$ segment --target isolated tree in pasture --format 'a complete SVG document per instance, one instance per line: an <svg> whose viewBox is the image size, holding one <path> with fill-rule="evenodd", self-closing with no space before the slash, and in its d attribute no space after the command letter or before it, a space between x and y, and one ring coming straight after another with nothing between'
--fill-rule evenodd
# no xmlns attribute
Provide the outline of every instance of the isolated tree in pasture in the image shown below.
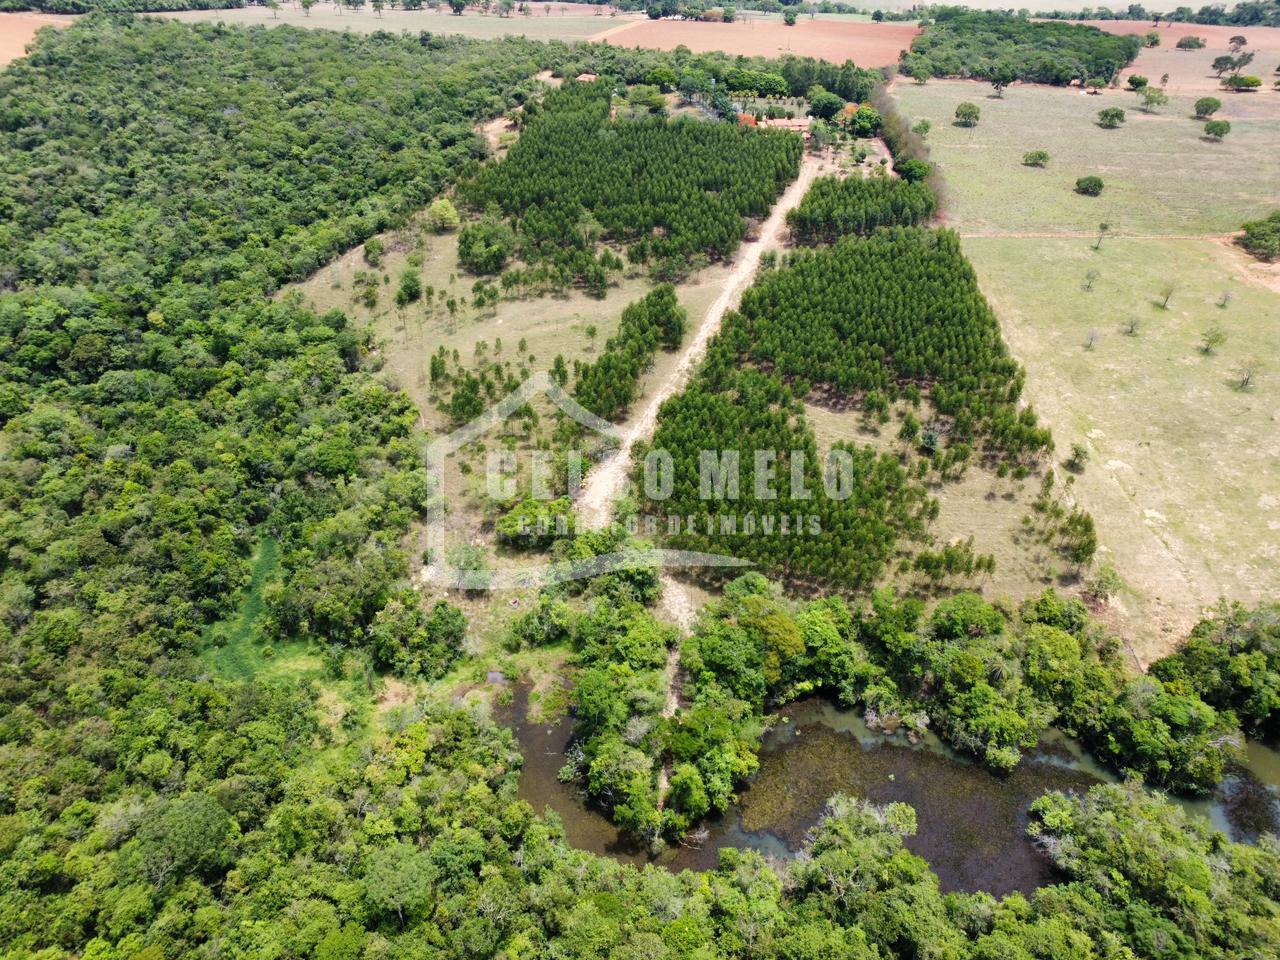
<svg viewBox="0 0 1280 960"><path fill-rule="evenodd" d="M1091 292L1096 282L1100 277L1100 272L1096 269L1088 269L1085 274L1085 280L1081 288L1087 292Z"/></svg>
<svg viewBox="0 0 1280 960"><path fill-rule="evenodd" d="M980 110L978 106L971 102L966 101L961 103L956 107L955 114L955 119L958 125L971 128L977 125L980 118Z"/></svg>
<svg viewBox="0 0 1280 960"><path fill-rule="evenodd" d="M1235 35L1229 39L1229 47L1233 53L1239 54L1248 43L1247 37L1240 35Z"/></svg>
<svg viewBox="0 0 1280 960"><path fill-rule="evenodd" d="M1167 283L1161 288L1160 295L1160 301L1159 305L1161 309L1167 310L1171 299L1177 288L1176 284L1172 283Z"/></svg>
<svg viewBox="0 0 1280 960"><path fill-rule="evenodd" d="M1148 113L1152 112L1157 108L1169 104L1169 97L1162 89L1154 87L1149 87L1142 90L1139 95L1143 111Z"/></svg>
<svg viewBox="0 0 1280 960"><path fill-rule="evenodd" d="M1230 122L1223 120L1210 120L1205 124L1204 129L1205 135L1216 142L1220 142L1231 130L1231 126Z"/></svg>
<svg viewBox="0 0 1280 960"><path fill-rule="evenodd" d="M1218 349L1226 343L1227 339L1226 331L1220 326L1215 325L1203 331L1201 339L1201 352L1208 356L1214 355Z"/></svg>
<svg viewBox="0 0 1280 960"><path fill-rule="evenodd" d="M1117 128L1126 121L1126 115L1123 109L1116 107L1108 107L1098 112L1098 125L1105 129L1113 129Z"/></svg>
<svg viewBox="0 0 1280 960"><path fill-rule="evenodd" d="M1097 237L1093 246L1094 251L1099 250L1103 239L1111 230L1111 225L1106 222L1099 223Z"/></svg>
<svg viewBox="0 0 1280 960"><path fill-rule="evenodd" d="M1251 75L1233 75L1223 79L1223 85L1234 92L1245 92L1257 90L1262 86L1262 82L1259 77Z"/></svg>
<svg viewBox="0 0 1280 960"><path fill-rule="evenodd" d="M997 97L1003 97L1004 90L1018 78L1013 68L1007 64L998 64L992 71L989 79Z"/></svg>
<svg viewBox="0 0 1280 960"><path fill-rule="evenodd" d="M1237 369L1237 389L1243 392L1248 390L1254 385L1258 372L1259 367L1257 363L1253 361L1246 361Z"/></svg>
<svg viewBox="0 0 1280 960"><path fill-rule="evenodd" d="M1024 154L1022 161L1023 165L1040 168L1045 168L1050 161L1050 155L1047 151L1041 150L1035 150Z"/></svg>
<svg viewBox="0 0 1280 960"><path fill-rule="evenodd" d="M1197 119L1206 119L1213 115L1222 105L1221 101L1217 98L1208 96L1199 99L1195 102L1194 109L1194 114Z"/></svg>
<svg viewBox="0 0 1280 960"><path fill-rule="evenodd" d="M1077 179L1075 186L1075 191L1080 194L1087 196L1096 196L1100 195L1104 188L1104 183L1101 178L1094 175L1089 175Z"/></svg>
<svg viewBox="0 0 1280 960"><path fill-rule="evenodd" d="M1146 88L1149 84L1149 79L1145 76L1137 74L1131 74L1127 79L1127 83L1130 89L1136 92Z"/></svg>

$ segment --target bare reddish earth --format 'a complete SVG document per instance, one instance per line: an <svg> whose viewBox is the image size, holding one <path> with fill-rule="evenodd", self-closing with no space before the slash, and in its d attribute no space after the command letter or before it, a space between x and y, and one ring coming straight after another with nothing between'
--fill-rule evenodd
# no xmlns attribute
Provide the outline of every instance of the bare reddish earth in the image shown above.
<svg viewBox="0 0 1280 960"><path fill-rule="evenodd" d="M642 21L620 30L610 31L596 38L614 45L629 47L637 46L667 50L683 45L695 52L722 51L730 54L776 56L788 53L819 58L838 63L852 59L858 66L871 67L892 65L920 31L916 25L899 23L847 22L802 19L794 27L787 27L778 20L748 20L729 24L682 21Z"/></svg>
<svg viewBox="0 0 1280 960"><path fill-rule="evenodd" d="M46 26L68 26L74 18L32 13L0 13L0 67L14 60L25 55L25 48L32 40L39 29Z"/></svg>
<svg viewBox="0 0 1280 960"><path fill-rule="evenodd" d="M1275 72L1280 63L1280 28L1200 25L1163 23L1156 28L1150 20L1137 21L1087 21L1091 25L1116 35L1143 35L1155 29L1162 39L1159 47L1143 49L1131 69L1122 74L1139 73L1156 82L1165 73L1170 74L1169 93L1176 95L1199 95L1221 90L1220 81L1210 68L1214 58L1229 53L1229 38L1239 35L1249 40L1245 50L1255 52L1255 59L1244 72L1262 77L1264 84L1262 92L1240 96L1265 98L1269 104L1277 97L1272 85L1279 76ZM1177 40L1186 36L1197 36L1206 41L1205 49L1187 51L1176 49ZM1280 112L1280 102L1274 105Z"/></svg>

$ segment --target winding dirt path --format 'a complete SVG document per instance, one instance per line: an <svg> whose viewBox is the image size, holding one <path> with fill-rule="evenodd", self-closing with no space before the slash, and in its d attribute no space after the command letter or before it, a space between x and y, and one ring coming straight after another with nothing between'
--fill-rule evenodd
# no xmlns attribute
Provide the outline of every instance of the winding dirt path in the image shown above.
<svg viewBox="0 0 1280 960"><path fill-rule="evenodd" d="M815 177L826 168L826 159L805 153L798 178L786 189L761 227L758 239L753 242L745 242L721 293L711 306L668 377L648 399L640 413L627 424L621 445L615 453L592 469L585 478L576 507L580 523L591 529L602 529L611 521L613 504L625 489L635 443L650 436L654 431L660 406L685 385L705 353L709 342L719 329L724 315L751 283L765 250L780 248L787 213L798 205Z"/></svg>

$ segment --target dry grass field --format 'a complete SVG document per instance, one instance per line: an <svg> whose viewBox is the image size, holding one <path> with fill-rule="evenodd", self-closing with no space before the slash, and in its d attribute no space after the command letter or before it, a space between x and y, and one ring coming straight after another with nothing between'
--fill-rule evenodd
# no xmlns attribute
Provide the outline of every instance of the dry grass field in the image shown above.
<svg viewBox="0 0 1280 960"><path fill-rule="evenodd" d="M1045 234L1092 233L1104 221L1124 235L1221 235L1236 231L1241 223L1280 204L1280 93L1222 95L1219 117L1232 123L1231 133L1219 144L1205 140L1202 122L1192 118L1194 98L1175 96L1156 112L1144 113L1134 93L1116 90L1096 97L1075 89L1015 84L997 99L989 84L973 81L935 80L923 85L899 79L892 90L911 120L928 119L932 125L927 141L947 183L947 222L966 234L1013 233ZM962 100L978 104L982 116L976 128L962 128L953 123L955 108ZM1126 109L1127 121L1117 129L1102 129L1097 122L1098 110L1114 105ZM1098 174L1106 185L1100 197L1086 197L1073 192L1077 177ZM1022 157L1031 150L1046 150L1051 158L1045 169L1023 166Z"/></svg>
<svg viewBox="0 0 1280 960"><path fill-rule="evenodd" d="M1274 595L1280 581L1280 267L1256 263L1230 241L1241 222L1280 206L1280 166L1271 161L1280 151L1280 96L1221 96L1232 131L1224 143L1206 143L1190 113L1190 98L1177 96L1156 114L1137 110L1134 94L1116 91L1097 97L1065 89L1014 86L999 100L984 83L933 80L925 86L899 82L893 91L909 117L931 120L930 147L947 183L946 221L959 232L1013 352L1028 369L1027 398L1053 428L1060 462L1077 442L1089 450L1090 463L1075 482L1075 496L1098 521L1101 560L1112 562L1127 584L1109 611L1143 663L1166 651L1221 596L1250 602ZM1092 121L1103 105L1125 106L1129 121L1118 130L1103 130ZM979 104L983 118L973 130L949 122L961 99ZM1092 172L1107 183L1101 198L1080 197L1071 189L1077 177ZM1023 167L1020 158L1034 148L1052 155L1047 169ZM1203 338L1211 329L1225 332L1226 341L1207 354ZM965 518L981 531L983 513L971 504ZM1112 229L1094 250L1102 221ZM1239 389L1245 370L1254 372L1248 389Z"/></svg>
<svg viewBox="0 0 1280 960"><path fill-rule="evenodd" d="M363 32L378 30L456 34L483 40L512 34L542 40L583 40L640 18L637 14L619 14L613 17L603 8L586 4L530 3L532 14L507 17L483 13L477 8L468 9L462 16L454 16L445 5L436 10L424 9L418 11L384 10L380 16L368 7L355 10L328 3L317 4L308 15L295 3L284 2L276 13L260 6L221 10L173 12L164 15L175 19L272 26L287 23L294 26Z"/></svg>

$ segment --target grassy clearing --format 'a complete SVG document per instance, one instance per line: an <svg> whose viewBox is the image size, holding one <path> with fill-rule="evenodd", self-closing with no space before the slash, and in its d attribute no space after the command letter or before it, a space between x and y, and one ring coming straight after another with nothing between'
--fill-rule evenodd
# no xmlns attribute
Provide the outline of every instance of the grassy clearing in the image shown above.
<svg viewBox="0 0 1280 960"><path fill-rule="evenodd" d="M222 677L235 680L266 679L281 677L300 678L320 678L323 674L321 656L311 645L303 641L281 645L262 644L255 625L263 611L263 590L267 582L280 572L279 545L270 537L264 537L259 543L251 560L250 580L243 591L236 611L231 617L210 627L207 646L200 657L208 667Z"/></svg>
<svg viewBox="0 0 1280 960"><path fill-rule="evenodd" d="M1069 588L1079 585L1080 572L1039 536L1044 524L1033 508L1045 472L1044 468L1023 479L1001 478L992 470L973 462L958 475L941 482L935 472L927 482L930 494L940 502L939 516L929 526L929 542L899 541L899 559L909 560L924 549L936 550L949 543L970 541L974 554L995 557L995 572L951 577L933 583L923 573L891 567L878 585L912 590L921 595L941 597L961 589L976 589L993 598L1016 602L1042 592L1046 587ZM910 467L919 458L915 446L898 438L904 407L881 426L858 409L836 410L807 403L806 415L820 450L825 452L838 442L851 442L897 456ZM1057 494L1073 505L1073 492L1060 487Z"/></svg>
<svg viewBox="0 0 1280 960"><path fill-rule="evenodd" d="M923 86L899 80L893 93L912 120L927 119L933 124L927 140L948 186L947 221L963 233L1088 232L1105 220L1119 233L1134 235L1220 235L1238 230L1241 223L1280 204L1280 108L1280 97L1268 91L1254 95L1223 95L1218 117L1231 121L1232 131L1221 144L1203 140L1203 122L1191 119L1193 98L1176 96L1156 113L1143 113L1134 94L1115 90L1093 97L1075 89L1015 85L996 99L988 83L934 80ZM955 105L968 99L983 111L977 128L953 126ZM1107 185L1100 198L1080 197L1073 189L1077 177L1098 174ZM1115 105L1126 110L1128 121L1119 129L1105 130L1096 124L1098 110ZM1021 165L1023 155L1039 148L1052 155L1046 170Z"/></svg>
<svg viewBox="0 0 1280 960"><path fill-rule="evenodd" d="M383 30L395 33L425 31L442 34L456 34L478 39L489 39L510 35L542 40L565 39L586 39L617 26L640 19L635 15L611 17L604 10L598 17L585 5L533 4L533 15L504 18L470 9L461 17L452 15L446 5L435 11L424 9L420 11L386 10L380 16L370 8L351 10L326 4L317 6L307 15L297 5L282 5L276 17L265 7L257 6L234 9L179 12L164 14L175 19L269 26L284 24L315 29L348 30L364 33Z"/></svg>
<svg viewBox="0 0 1280 960"><path fill-rule="evenodd" d="M429 358L440 347L458 351L460 365L473 370L481 358L507 360L530 375L549 370L556 356L561 354L571 369L575 360L593 361L618 328L623 310L653 287L643 272L625 276L599 301L580 292L502 301L479 310L469 303L474 278L458 267L456 234L430 235L415 223L381 237L387 252L376 270L366 262L361 249L352 250L304 282L282 292L320 311L337 308L373 330L385 372L415 401L425 435L438 435L452 428L427 377ZM543 420L532 435L493 433L482 443L452 456L445 471L443 496L450 507L446 527L446 545L470 544L485 547L490 567L499 570L529 563L528 555L494 547L492 524L498 512L484 485L487 450L508 443L516 453L521 475L526 475L534 448L546 440L553 426L550 403L533 404ZM469 620L468 651L477 654L496 649L509 623L535 595L518 591L493 597L450 594L448 599L462 608ZM715 264L677 287L679 300L689 313L688 330L696 328L722 288L729 268ZM414 253L422 256L422 283L438 291L430 307L423 300L400 309L394 305L394 289ZM659 351L653 368L642 378L640 408L646 395L669 376L678 355ZM370 308L358 299L358 273L376 275L379 305ZM422 531L413 533L407 546L416 567L422 554ZM443 304L451 297L461 304L454 315Z"/></svg>
<svg viewBox="0 0 1280 960"><path fill-rule="evenodd" d="M1273 595L1280 586L1280 493L1274 479L1280 475L1280 300L1272 286L1280 275L1259 267L1234 248L1209 240L1112 239L1095 252L1085 239L966 239L965 249L1002 321L1007 342L1028 369L1027 397L1053 429L1061 460L1077 442L1089 449L1090 462L1076 483L1077 495L1099 523L1100 557L1112 560L1130 588L1115 604L1116 614L1145 662L1167 649L1219 595L1251 602ZM1221 328L1227 340L1210 355L1201 350L1204 333ZM1247 365L1258 371L1251 390L1238 390L1239 373ZM1159 307L1168 283L1174 286L1167 310ZM1083 290L1089 271L1097 271L1091 292Z"/></svg>

